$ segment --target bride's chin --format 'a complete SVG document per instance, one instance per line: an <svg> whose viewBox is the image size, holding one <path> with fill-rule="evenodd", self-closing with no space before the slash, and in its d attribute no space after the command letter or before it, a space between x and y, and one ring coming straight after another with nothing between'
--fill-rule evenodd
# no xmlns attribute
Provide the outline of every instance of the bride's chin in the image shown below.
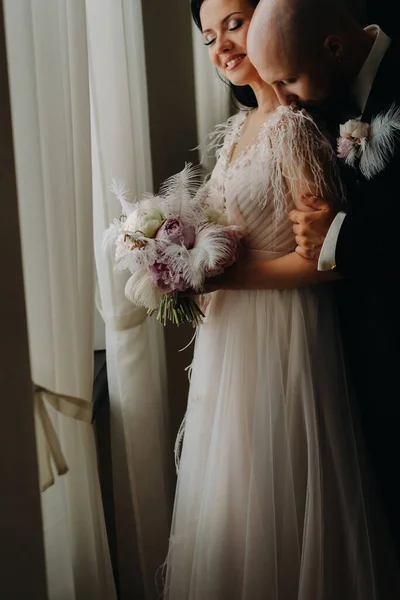
<svg viewBox="0 0 400 600"><path fill-rule="evenodd" d="M219 70L220 75L231 84L235 86L241 86L239 87L245 86L249 84L251 78L245 73L240 73L240 65L236 73L235 70L230 72L225 70Z"/></svg>
<svg viewBox="0 0 400 600"><path fill-rule="evenodd" d="M226 74L225 77L232 85L240 87L245 87L243 86L249 85L249 80L248 78L238 77L226 77Z"/></svg>

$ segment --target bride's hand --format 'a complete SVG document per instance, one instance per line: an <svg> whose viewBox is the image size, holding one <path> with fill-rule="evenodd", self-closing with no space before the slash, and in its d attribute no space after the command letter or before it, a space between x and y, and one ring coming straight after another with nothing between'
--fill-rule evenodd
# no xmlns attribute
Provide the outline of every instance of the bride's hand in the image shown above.
<svg viewBox="0 0 400 600"><path fill-rule="evenodd" d="M238 275L240 270L237 263L226 269L221 275L207 279L204 284L201 293L192 289L188 289L180 293L181 296L191 296L201 308L200 304L203 300L204 296L219 290L228 289L239 289L238 282Z"/></svg>
<svg viewBox="0 0 400 600"><path fill-rule="evenodd" d="M232 290L245 289L245 285L251 270L251 264L242 257L231 266L226 269L223 273L215 277L211 277L205 281L203 288L201 293L191 290L187 290L181 294L196 297L208 294L220 290Z"/></svg>
<svg viewBox="0 0 400 600"><path fill-rule="evenodd" d="M205 293L210 293L219 290L235 290L242 289L248 272L248 263L243 260L239 260L230 267L225 270L221 275L214 277L208 279L205 283L204 289Z"/></svg>

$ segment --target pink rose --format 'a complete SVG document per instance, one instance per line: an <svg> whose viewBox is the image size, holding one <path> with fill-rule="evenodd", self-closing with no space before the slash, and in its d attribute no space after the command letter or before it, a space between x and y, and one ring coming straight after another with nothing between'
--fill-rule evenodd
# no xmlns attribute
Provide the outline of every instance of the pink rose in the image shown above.
<svg viewBox="0 0 400 600"><path fill-rule="evenodd" d="M179 218L168 218L159 229L155 237L160 240L179 245L183 245L188 249L193 248L195 240L195 231L193 227L189 225L185 225Z"/></svg>

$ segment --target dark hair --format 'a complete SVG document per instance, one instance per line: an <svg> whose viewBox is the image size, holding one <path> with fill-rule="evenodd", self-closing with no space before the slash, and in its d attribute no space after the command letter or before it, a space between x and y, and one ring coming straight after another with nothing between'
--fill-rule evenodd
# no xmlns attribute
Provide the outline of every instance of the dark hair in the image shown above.
<svg viewBox="0 0 400 600"><path fill-rule="evenodd" d="M255 94L251 87L249 85L241 86L237 86L221 78L223 82L227 84L230 87L234 100L243 106L250 108L254 108L258 106ZM202 28L200 14L200 10L204 0L190 0L191 11L193 20L201 32ZM247 0L252 6L256 7L260 0Z"/></svg>

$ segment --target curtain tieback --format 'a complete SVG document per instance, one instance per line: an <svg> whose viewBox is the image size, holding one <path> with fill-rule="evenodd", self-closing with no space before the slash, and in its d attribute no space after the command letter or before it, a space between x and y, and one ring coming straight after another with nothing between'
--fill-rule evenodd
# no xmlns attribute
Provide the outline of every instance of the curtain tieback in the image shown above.
<svg viewBox="0 0 400 600"><path fill-rule="evenodd" d="M146 308L137 307L133 306L128 312L116 315L112 314L108 314L103 310L99 287L100 286L96 285L95 294L95 301L96 307L106 325L117 331L125 331L136 327L143 324L146 320L148 316Z"/></svg>
<svg viewBox="0 0 400 600"><path fill-rule="evenodd" d="M47 410L45 400L56 410L62 414L71 418L89 423L91 422L92 412L92 405L87 401L77 398L55 393L35 384L33 388L34 398L34 408L35 426L37 445L39 469L40 487L43 492L55 483L51 462L52 460L59 476L67 473L69 469L62 450L60 441Z"/></svg>

